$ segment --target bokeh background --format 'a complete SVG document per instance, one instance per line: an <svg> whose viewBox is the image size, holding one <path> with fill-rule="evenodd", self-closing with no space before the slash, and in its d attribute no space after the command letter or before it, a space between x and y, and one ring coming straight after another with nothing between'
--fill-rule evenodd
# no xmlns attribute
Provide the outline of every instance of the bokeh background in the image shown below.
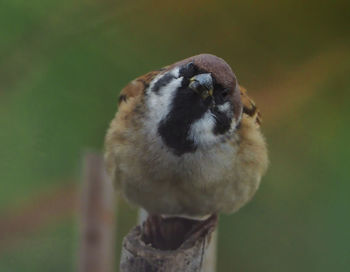
<svg viewBox="0 0 350 272"><path fill-rule="evenodd" d="M53 0L49 1L1 0L0 5L0 271L76 271L78 239L76 205L79 192L81 156L86 148L102 149L105 131L116 110L118 93L124 85L137 76L192 55L205 52L215 54L225 59L232 67L242 85L246 87L262 111L263 117L263 130L269 145L271 165L258 193L252 202L236 214L220 217L218 271L350 271L350 158L350 106L350 2L341 0L317 1L249 1L179 1ZM136 210L119 200L117 227L117 253L120 249L121 238L135 224Z"/></svg>

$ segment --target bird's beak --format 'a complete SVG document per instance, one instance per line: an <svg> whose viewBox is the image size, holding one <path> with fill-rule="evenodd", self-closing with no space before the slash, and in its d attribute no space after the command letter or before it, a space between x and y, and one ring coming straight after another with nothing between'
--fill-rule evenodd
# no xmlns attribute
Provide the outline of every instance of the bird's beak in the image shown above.
<svg viewBox="0 0 350 272"><path fill-rule="evenodd" d="M199 74L191 78L190 81L189 87L194 91L200 95L203 99L205 99L209 96L212 96L213 94L213 81L210 73L207 73L203 74Z"/></svg>

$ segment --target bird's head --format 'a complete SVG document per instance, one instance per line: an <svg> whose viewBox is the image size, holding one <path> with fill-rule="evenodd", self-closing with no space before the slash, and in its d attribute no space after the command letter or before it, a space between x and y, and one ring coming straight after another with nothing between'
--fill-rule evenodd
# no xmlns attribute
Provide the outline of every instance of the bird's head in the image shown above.
<svg viewBox="0 0 350 272"><path fill-rule="evenodd" d="M201 54L178 62L167 67L156 77L152 81L146 91L146 104L149 114L148 118L152 120L151 125L152 129L157 131L157 135L161 137L163 143L175 154L180 156L186 153L193 152L201 148L208 148L213 145L223 141L228 135L233 134L240 121L242 113L242 107L238 82L229 65L222 59L210 54Z"/></svg>

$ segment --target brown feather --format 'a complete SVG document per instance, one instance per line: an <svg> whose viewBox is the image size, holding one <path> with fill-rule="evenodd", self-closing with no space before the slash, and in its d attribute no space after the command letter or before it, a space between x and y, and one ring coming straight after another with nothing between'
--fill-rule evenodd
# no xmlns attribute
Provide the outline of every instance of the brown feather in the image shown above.
<svg viewBox="0 0 350 272"><path fill-rule="evenodd" d="M119 100L119 104L123 103L121 102L126 102L129 98L134 97L136 97L142 94L149 85L152 80L162 71L165 69L161 69L161 70L152 71L148 73L137 78L124 87L120 93Z"/></svg>
<svg viewBox="0 0 350 272"><path fill-rule="evenodd" d="M254 102L249 97L246 90L238 85L237 80L231 69L222 59L206 54L202 54L187 59L157 71L151 72L132 81L121 91L118 112L112 121L106 136L105 149L105 156L107 169L117 188L131 202L141 206L153 214L177 215L195 217L199 217L218 212L232 212L236 211L252 198L258 187L262 176L266 170L268 162L266 144L259 128L261 121L260 114ZM146 110L144 96L145 91L151 82L158 74L169 70L175 66L185 64L192 61L203 69L213 74L220 85L231 90L231 97L235 110L235 114L243 112L240 128L227 142L214 146L206 151L197 152L178 158L169 157L168 153L158 146L156 139L148 139L143 127Z"/></svg>
<svg viewBox="0 0 350 272"><path fill-rule="evenodd" d="M243 108L243 113L253 118L258 125L261 125L262 120L260 112L256 106L253 100L248 96L247 91L244 87L240 86L241 102L242 100Z"/></svg>

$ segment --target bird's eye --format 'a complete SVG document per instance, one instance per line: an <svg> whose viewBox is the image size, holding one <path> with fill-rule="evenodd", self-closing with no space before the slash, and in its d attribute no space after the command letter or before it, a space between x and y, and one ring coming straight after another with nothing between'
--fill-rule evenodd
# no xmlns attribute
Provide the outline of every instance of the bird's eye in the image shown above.
<svg viewBox="0 0 350 272"><path fill-rule="evenodd" d="M192 62L190 62L188 63L181 68L180 73L183 76L189 78L193 76L197 73L198 69L196 65Z"/></svg>
<svg viewBox="0 0 350 272"><path fill-rule="evenodd" d="M220 96L222 100L226 100L229 94L229 89L222 89L222 87L219 93Z"/></svg>
<svg viewBox="0 0 350 272"><path fill-rule="evenodd" d="M227 91L226 89L222 91L221 94L222 97L225 98L228 96L228 89Z"/></svg>

